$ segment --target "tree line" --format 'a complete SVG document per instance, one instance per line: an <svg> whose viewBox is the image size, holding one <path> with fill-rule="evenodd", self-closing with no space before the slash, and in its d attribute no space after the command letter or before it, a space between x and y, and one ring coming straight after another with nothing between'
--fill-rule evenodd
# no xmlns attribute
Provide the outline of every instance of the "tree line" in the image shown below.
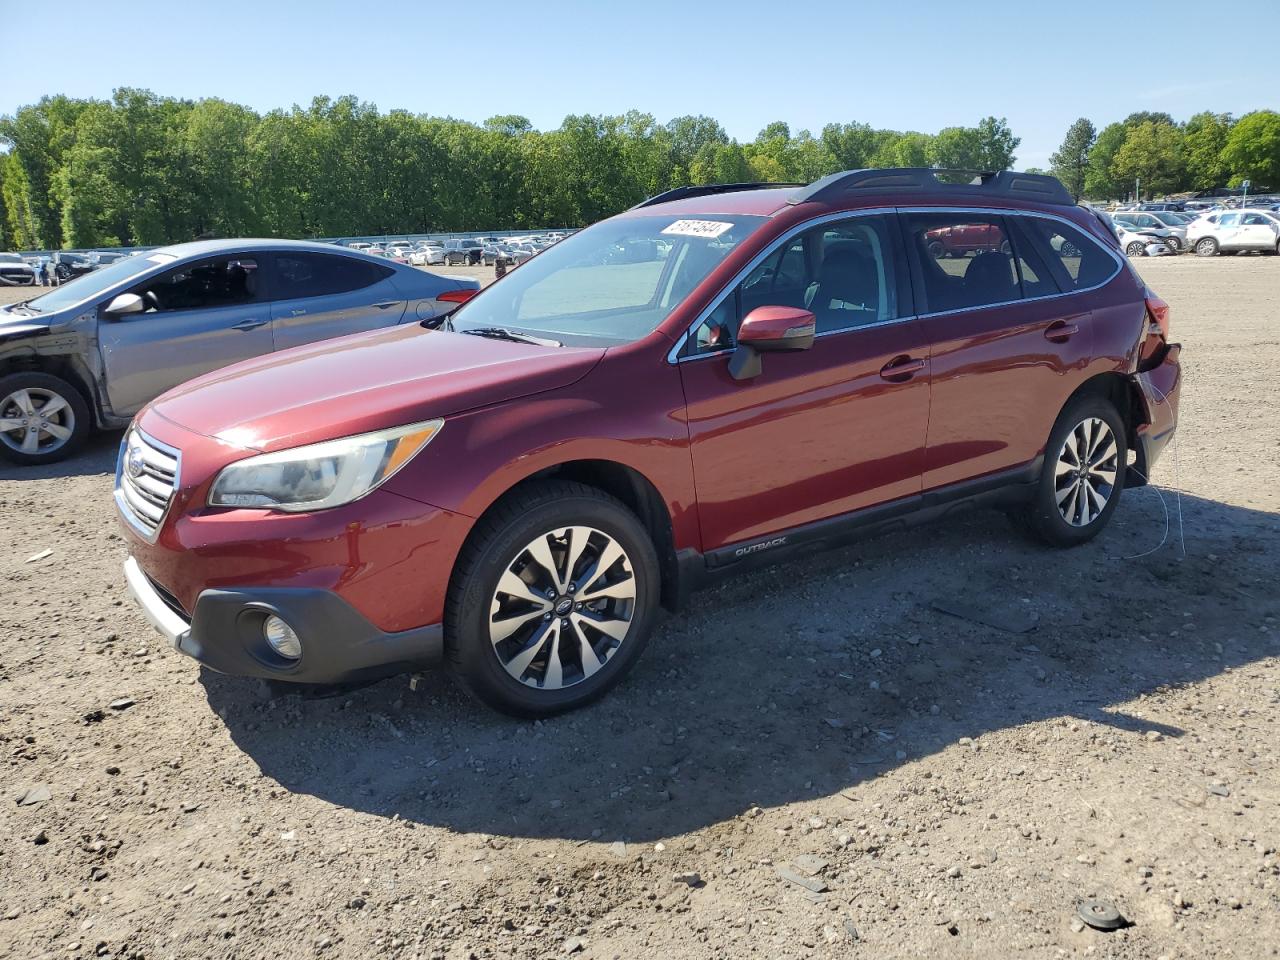
<svg viewBox="0 0 1280 960"><path fill-rule="evenodd" d="M738 143L712 117L684 116L663 123L637 110L621 116L570 115L556 130L537 131L524 116L496 116L481 124L398 111L384 112L353 97L315 98L309 106L261 113L220 99L182 100L124 87L105 100L50 96L0 119L0 136L8 150L0 156L0 249L63 248L157 244L215 236L334 236L586 225L672 187L697 183L756 181L808 182L837 170L871 166L943 165L980 169L1009 167L1018 143L1003 119L988 117L973 127L948 128L933 135L876 129L860 123L830 124L817 135L772 122L751 143Z"/></svg>
<svg viewBox="0 0 1280 960"><path fill-rule="evenodd" d="M67 248L159 244L219 236L338 236L586 225L670 188L690 184L753 181L808 182L842 169L896 166L1002 169L1013 167L1019 141L1003 118L986 117L972 127L950 127L932 134L879 129L857 122L828 124L817 134L770 122L752 142L737 142L710 116L682 116L663 123L637 110L618 116L570 115L556 130L538 131L521 115L496 116L480 124L395 110L385 113L354 97L317 97L308 106L262 113L219 99L184 100L122 87L108 100L50 96L0 119L0 249ZM1135 174L1152 190L1216 186L1243 175L1279 183L1276 114L1264 111L1233 120L1227 115L1199 114L1181 126L1165 114L1137 114L1096 134L1088 120L1076 121L1053 161L1053 168L1079 196L1120 197Z"/></svg>
<svg viewBox="0 0 1280 960"><path fill-rule="evenodd" d="M1238 186L1248 178L1255 189L1280 189L1280 113L1261 109L1235 119L1228 113L1200 112L1181 124L1164 112L1137 112L1098 131L1088 118L1080 118L1070 126L1061 145L1051 158L1051 169L1076 197L1100 200L1127 198L1137 189L1143 196L1162 196Z"/></svg>

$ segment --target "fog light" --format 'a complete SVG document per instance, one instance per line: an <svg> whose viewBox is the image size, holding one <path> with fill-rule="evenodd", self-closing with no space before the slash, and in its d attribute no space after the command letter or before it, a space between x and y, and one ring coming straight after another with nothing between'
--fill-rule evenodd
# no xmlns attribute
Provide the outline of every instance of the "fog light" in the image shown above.
<svg viewBox="0 0 1280 960"><path fill-rule="evenodd" d="M286 659L295 660L301 657L301 642L294 630L280 617L271 614L263 623L263 635L274 652Z"/></svg>

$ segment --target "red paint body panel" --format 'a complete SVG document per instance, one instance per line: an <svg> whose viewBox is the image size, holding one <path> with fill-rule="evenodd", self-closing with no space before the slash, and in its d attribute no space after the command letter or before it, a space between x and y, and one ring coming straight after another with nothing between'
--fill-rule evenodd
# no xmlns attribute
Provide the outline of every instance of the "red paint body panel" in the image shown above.
<svg viewBox="0 0 1280 960"><path fill-rule="evenodd" d="M922 323L908 322L821 336L807 352L763 354L763 375L744 383L729 376L727 355L679 363L685 386L704 551L871 505L919 493L929 406L927 377L917 376L904 383L891 383L880 377L881 368L898 356L928 356Z"/></svg>
<svg viewBox="0 0 1280 960"><path fill-rule="evenodd" d="M153 404L165 418L196 433L219 437L235 445L258 451L271 451L443 416L485 404L515 399L571 383L586 373L604 355L601 349L566 348L561 350L431 330L412 324L373 333L332 339L243 362L195 379L165 394Z"/></svg>
<svg viewBox="0 0 1280 960"><path fill-rule="evenodd" d="M254 587L310 587L335 591L382 631L398 631L441 621L447 578L424 576L424 565L451 565L474 521L445 510L380 489L359 500L337 509L301 514L284 514L261 510L212 509L204 506L211 483L219 468L246 453L217 440L182 431L154 414L142 416L137 425L151 436L182 451L181 482L167 522L154 545L146 542L123 524L130 551L156 583L170 592L189 613L204 589L250 585Z"/></svg>

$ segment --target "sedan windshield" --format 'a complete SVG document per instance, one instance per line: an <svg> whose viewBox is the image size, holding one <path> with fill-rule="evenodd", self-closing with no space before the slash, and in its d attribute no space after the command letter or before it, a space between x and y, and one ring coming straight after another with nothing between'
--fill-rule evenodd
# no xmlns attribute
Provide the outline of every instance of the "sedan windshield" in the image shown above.
<svg viewBox="0 0 1280 960"><path fill-rule="evenodd" d="M29 309L44 313L56 311L89 300L119 284L174 260L172 254L157 253L143 254L124 258L55 288L51 292L30 301L27 305Z"/></svg>
<svg viewBox="0 0 1280 960"><path fill-rule="evenodd" d="M692 290L765 220L759 216L717 215L708 219L682 219L666 215L606 220L548 247L468 302L452 316L455 329L499 328L545 336L568 344L626 343L642 338L658 327Z"/></svg>

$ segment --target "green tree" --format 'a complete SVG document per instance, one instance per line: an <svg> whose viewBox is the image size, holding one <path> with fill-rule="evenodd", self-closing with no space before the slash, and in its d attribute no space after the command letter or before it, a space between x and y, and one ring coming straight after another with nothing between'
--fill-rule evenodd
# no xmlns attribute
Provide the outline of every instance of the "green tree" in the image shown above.
<svg viewBox="0 0 1280 960"><path fill-rule="evenodd" d="M980 121L977 128L978 144L976 159L978 164L977 169L996 171L1012 169L1017 161L1014 152L1022 140L1013 135L1005 118L997 118L988 116Z"/></svg>
<svg viewBox="0 0 1280 960"><path fill-rule="evenodd" d="M1191 189L1206 190L1224 185L1230 172L1222 159L1232 124L1230 113L1216 114L1209 111L1193 115L1184 127L1185 141L1186 186Z"/></svg>
<svg viewBox="0 0 1280 960"><path fill-rule="evenodd" d="M962 127L951 127L940 130L931 140L929 153L932 165L940 168L966 170L974 170L987 169L982 165L983 145L979 132L976 128Z"/></svg>
<svg viewBox="0 0 1280 960"><path fill-rule="evenodd" d="M1179 128L1164 122L1146 121L1129 130L1124 143L1116 153L1113 163L1114 174L1126 181L1138 180L1142 189L1153 194L1167 193L1176 189L1184 177L1183 148L1183 134Z"/></svg>
<svg viewBox="0 0 1280 960"><path fill-rule="evenodd" d="M1262 187L1270 189L1280 186L1280 114L1270 110L1260 110L1243 115L1228 134L1221 156L1222 161L1236 182L1246 179L1253 181L1255 190Z"/></svg>
<svg viewBox="0 0 1280 960"><path fill-rule="evenodd" d="M1099 133L1090 152L1086 170L1084 194L1090 199L1103 200L1117 199L1127 195L1127 188L1116 175L1113 168L1115 157L1127 139L1128 131L1123 123L1111 123Z"/></svg>
<svg viewBox="0 0 1280 960"><path fill-rule="evenodd" d="M1097 138L1094 126L1090 120L1082 117L1076 120L1069 128L1060 147L1050 158L1052 173L1059 178L1078 202L1084 194L1086 175L1088 169L1090 153Z"/></svg>

